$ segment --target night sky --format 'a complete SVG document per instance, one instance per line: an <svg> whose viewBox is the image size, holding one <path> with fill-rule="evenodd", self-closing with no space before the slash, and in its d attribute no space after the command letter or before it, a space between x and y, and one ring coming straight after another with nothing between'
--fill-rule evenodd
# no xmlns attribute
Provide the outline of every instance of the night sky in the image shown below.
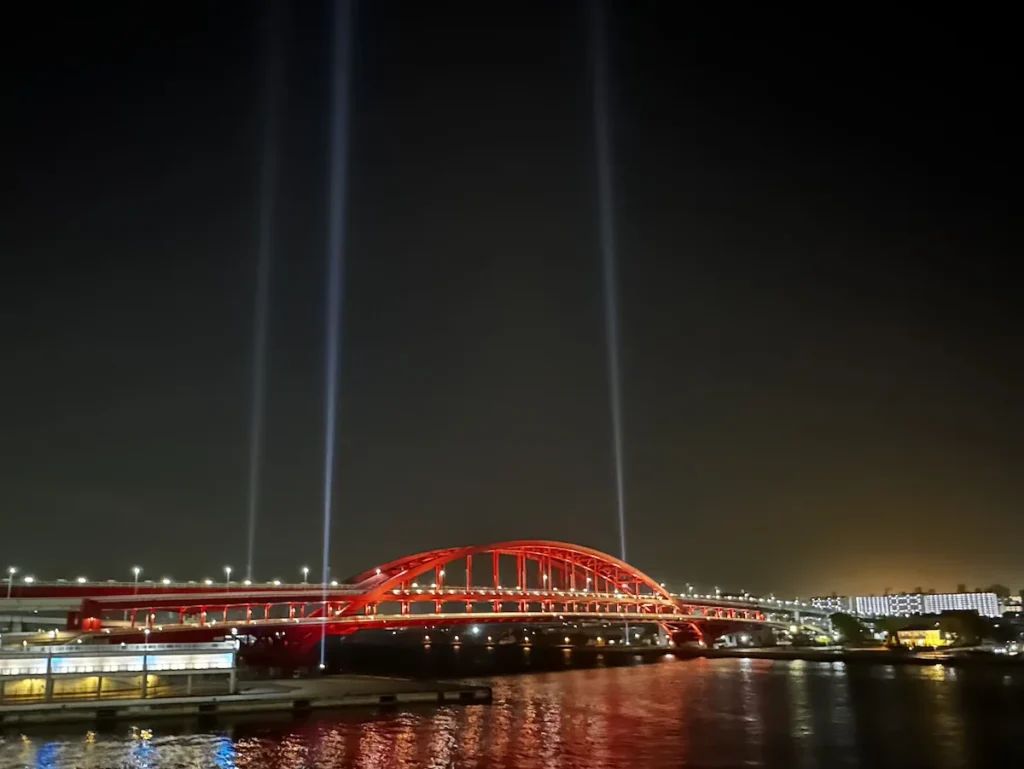
<svg viewBox="0 0 1024 769"><path fill-rule="evenodd" d="M1018 95L1010 24L997 18L872 16L868 10L710 17L681 2L613 4L609 51L621 329L629 560L659 580L787 594L1007 584L1024 589L1021 319ZM303 563L320 570L324 440L324 344L331 42L330 6L306 1L272 8L273 42L258 3L41 5L12 21L4 54L0 231L0 561L41 577L127 578L135 562L152 578L200 579L244 566L260 184L270 51L280 48L266 415L256 560L258 578L296 578ZM356 7L332 572L341 578L412 551L525 537L565 540L618 552L599 241L588 4L580 2L431 3L372 0Z"/></svg>

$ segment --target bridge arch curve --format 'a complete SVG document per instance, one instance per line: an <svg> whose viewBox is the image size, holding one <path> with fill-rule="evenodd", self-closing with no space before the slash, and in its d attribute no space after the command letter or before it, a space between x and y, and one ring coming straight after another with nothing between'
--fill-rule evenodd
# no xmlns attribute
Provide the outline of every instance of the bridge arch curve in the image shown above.
<svg viewBox="0 0 1024 769"><path fill-rule="evenodd" d="M431 572L437 573L453 562L466 561L469 565L473 556L513 556L526 562L535 561L544 574L559 575L566 590L579 574L582 580L591 573L595 591L599 588L598 581L602 580L624 594L640 594L641 586L649 590L651 596L668 601L673 600L669 592L650 576L617 557L589 547L552 540L517 540L505 542L439 549L407 556L365 571L348 580L349 585L356 586L365 591L364 603L386 600L390 593Z"/></svg>

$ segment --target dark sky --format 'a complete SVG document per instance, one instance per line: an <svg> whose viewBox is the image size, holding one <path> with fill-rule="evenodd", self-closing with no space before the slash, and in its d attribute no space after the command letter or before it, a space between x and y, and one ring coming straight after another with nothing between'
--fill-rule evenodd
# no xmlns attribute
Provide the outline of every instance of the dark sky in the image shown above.
<svg viewBox="0 0 1024 769"><path fill-rule="evenodd" d="M609 57L621 315L629 560L659 579L781 593L926 588L999 581L1024 588L1021 363L1019 140L1015 47L1007 19L956 17L825 13L703 16L685 3L615 3ZM244 565L253 325L267 46L259 4L181 3L39 6L10 27L3 74L0 338L0 559L43 577L126 577L135 562L151 577L201 578ZM444 545L547 537L617 551L598 225L588 3L425 3L372 0L356 12L340 408L332 568L343 576L403 554ZM279 107L264 469L260 481L257 575L287 578L320 561L322 510L325 298L331 42L328 5L306 2L279 6L275 27L284 67Z"/></svg>

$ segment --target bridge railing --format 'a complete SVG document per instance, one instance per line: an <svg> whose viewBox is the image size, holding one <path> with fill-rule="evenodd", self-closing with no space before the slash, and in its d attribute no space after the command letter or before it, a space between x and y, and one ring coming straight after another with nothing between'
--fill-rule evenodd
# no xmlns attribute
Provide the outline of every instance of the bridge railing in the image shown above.
<svg viewBox="0 0 1024 769"><path fill-rule="evenodd" d="M34 656L45 655L95 655L100 652L107 654L122 653L184 652L215 652L234 651L237 647L236 641L222 641L220 642L190 643L152 643L115 645L107 644L83 644L5 647L1 652L5 655L30 655Z"/></svg>

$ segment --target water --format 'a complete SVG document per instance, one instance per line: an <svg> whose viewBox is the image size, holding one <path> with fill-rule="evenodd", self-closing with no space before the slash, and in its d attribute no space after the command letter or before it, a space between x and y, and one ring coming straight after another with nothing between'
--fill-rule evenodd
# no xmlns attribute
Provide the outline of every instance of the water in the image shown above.
<svg viewBox="0 0 1024 769"><path fill-rule="evenodd" d="M787 769L818 767L933 767L947 769L1021 766L1017 737L1024 710L1024 672L817 663L696 659L493 678L495 701L491 706L424 708L410 710L321 712L302 720L283 718L225 723L210 729L160 722L91 735L83 729L31 733L5 732L0 745L0 767L148 767L152 769L330 767L471 767L503 769L600 769L604 767L776 767Z"/></svg>
<svg viewBox="0 0 1024 769"><path fill-rule="evenodd" d="M326 606L329 571L331 516L333 500L337 410L343 290L343 274L346 221L347 172L349 139L349 99L353 5L350 0L337 0L333 10L334 16L332 48L330 146L327 259L328 263L326 331L325 338L325 435L322 570L323 600ZM325 611L321 646L321 666L324 662L327 615Z"/></svg>

